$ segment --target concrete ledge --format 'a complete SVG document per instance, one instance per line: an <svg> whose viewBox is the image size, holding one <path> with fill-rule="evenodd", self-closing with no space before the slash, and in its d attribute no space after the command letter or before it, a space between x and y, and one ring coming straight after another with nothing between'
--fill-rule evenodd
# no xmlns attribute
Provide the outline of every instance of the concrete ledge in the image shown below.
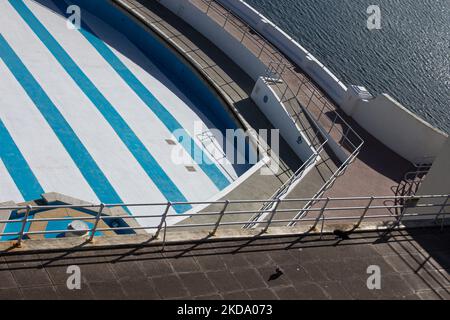
<svg viewBox="0 0 450 320"><path fill-rule="evenodd" d="M102 237L95 238L94 242L90 243L81 238L66 238L47 240L24 240L21 247L17 247L14 241L4 242L0 243L0 254L9 254L57 251L76 251L85 250L143 246L162 246L172 244L179 244L200 243L217 242L235 240L251 240L288 237L296 236L301 237L317 237L321 235L319 226L312 230L312 225L307 225L296 227L276 227L270 228L268 233L262 233L260 228L249 230L239 228L229 229L219 229L214 236L210 236L210 229L191 231L184 231L180 232L174 231L167 232L164 242L162 231L159 238L154 239L153 235L129 235ZM382 232L388 230L390 223L382 222L375 222L371 223L362 223L359 227L355 229L353 224L331 224L324 226L322 235L349 235L353 233ZM425 221L408 221L407 225L401 224L393 230L405 230L421 228L432 228L441 227L432 220ZM446 221L444 226L450 226L450 221Z"/></svg>

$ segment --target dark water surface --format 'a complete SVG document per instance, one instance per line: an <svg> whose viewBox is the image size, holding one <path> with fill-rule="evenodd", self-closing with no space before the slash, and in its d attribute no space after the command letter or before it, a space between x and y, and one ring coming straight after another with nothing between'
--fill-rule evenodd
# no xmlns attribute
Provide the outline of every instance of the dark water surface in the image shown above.
<svg viewBox="0 0 450 320"><path fill-rule="evenodd" d="M442 130L450 133L450 0L245 0L296 39L347 84L363 85L369 89L373 94L387 92L406 107ZM378 4L381 9L381 30L367 30L367 7L372 4Z"/></svg>

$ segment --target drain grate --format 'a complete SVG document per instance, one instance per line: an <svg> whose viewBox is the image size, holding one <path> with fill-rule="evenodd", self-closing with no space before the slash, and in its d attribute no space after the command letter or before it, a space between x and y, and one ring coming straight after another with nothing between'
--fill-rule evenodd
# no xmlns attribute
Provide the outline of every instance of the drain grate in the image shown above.
<svg viewBox="0 0 450 320"><path fill-rule="evenodd" d="M192 172L196 172L197 171L194 166L186 166L184 167L188 170L186 171Z"/></svg>

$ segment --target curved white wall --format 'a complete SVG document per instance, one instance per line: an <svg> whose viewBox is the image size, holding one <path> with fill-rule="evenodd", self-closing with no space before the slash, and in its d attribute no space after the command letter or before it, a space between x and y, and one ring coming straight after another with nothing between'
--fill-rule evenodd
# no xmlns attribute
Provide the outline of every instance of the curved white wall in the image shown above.
<svg viewBox="0 0 450 320"><path fill-rule="evenodd" d="M267 83L264 78L260 77L255 86L251 95L252 99L274 127L279 129L282 136L302 161L307 161L312 156L315 151L305 134L302 133L288 113L277 95Z"/></svg>
<svg viewBox="0 0 450 320"><path fill-rule="evenodd" d="M431 168L421 185L416 195L450 195L450 137L447 141L437 157ZM438 205L434 207L408 208L406 214L433 214L429 216L413 217L410 220L425 219L435 219L436 214L440 214L439 218L443 218L443 214L450 214L450 200L449 201L446 196L432 199L421 199L418 203L419 205L430 204ZM448 206L442 207L442 206L445 202Z"/></svg>
<svg viewBox="0 0 450 320"><path fill-rule="evenodd" d="M238 16L245 21L274 45L307 73L320 87L324 89L327 93L336 103L341 104L343 101L347 87L327 68L317 59L291 37L265 17L245 2L241 0L217 0L224 6L229 9Z"/></svg>
<svg viewBox="0 0 450 320"><path fill-rule="evenodd" d="M441 150L447 138L447 135L435 128L413 113L408 110L387 94L383 94L371 99L366 99L359 97L353 86L348 89L348 103L344 104L343 110L354 119L367 131L396 153L411 162L416 164L428 162L437 156Z"/></svg>
<svg viewBox="0 0 450 320"><path fill-rule="evenodd" d="M160 0L160 3L181 18L208 39L213 43L238 65L256 82L259 77L264 75L267 68L264 63L255 57L253 53L242 44L226 30L225 30L207 15L188 0Z"/></svg>

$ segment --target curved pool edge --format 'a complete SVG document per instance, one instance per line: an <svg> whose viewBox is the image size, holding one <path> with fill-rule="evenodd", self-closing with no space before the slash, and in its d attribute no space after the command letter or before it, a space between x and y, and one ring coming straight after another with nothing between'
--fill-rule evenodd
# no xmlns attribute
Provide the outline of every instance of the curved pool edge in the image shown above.
<svg viewBox="0 0 450 320"><path fill-rule="evenodd" d="M252 127L234 105L231 99L214 80L210 78L208 74L204 70L200 63L187 54L185 50L175 42L164 34L162 30L156 27L148 18L141 15L131 7L125 1L119 0L108 0L113 6L119 9L128 16L143 27L148 32L159 40L168 49L179 58L179 60L184 62L187 67L204 83L222 104L224 110L247 132L251 132ZM266 154L264 149L260 147L257 137L252 134L249 136L254 147L265 156Z"/></svg>

